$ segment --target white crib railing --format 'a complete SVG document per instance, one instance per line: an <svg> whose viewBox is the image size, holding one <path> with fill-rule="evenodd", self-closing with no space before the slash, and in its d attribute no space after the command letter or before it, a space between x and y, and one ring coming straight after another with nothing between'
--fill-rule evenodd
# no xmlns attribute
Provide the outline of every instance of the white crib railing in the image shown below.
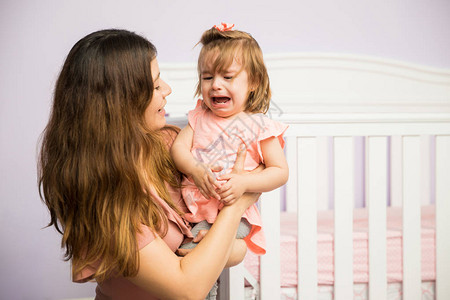
<svg viewBox="0 0 450 300"><path fill-rule="evenodd" d="M366 155L366 187L366 199L369 210L369 266L370 270L369 277L370 286L369 293L369 299L386 299L387 293L387 279L386 275L387 271L386 255L386 251L378 251L381 249L386 249L386 227L378 224L387 224L386 207L386 197L388 194L387 184L388 180L387 158L388 141L386 137L369 137L367 140Z"/></svg>
<svg viewBox="0 0 450 300"><path fill-rule="evenodd" d="M308 241L298 245L298 295L300 299L314 299L317 292L317 277L316 244L312 242L317 240L316 211L336 207L336 242L339 247L336 251L336 300L348 296L352 275L347 265L353 254L345 249L351 242L352 210L348 208L361 197L352 189L364 187L365 204L369 207L370 299L386 299L386 252L378 249L386 249L386 228L378 225L386 223L386 202L393 206L403 207L405 243L404 249L412 248L404 256L405 273L404 280L405 299L417 299L420 248L416 246L420 237L418 229L419 206L434 198L436 206L436 294L439 300L450 299L450 274L450 208L450 127L450 70L438 69L380 58L330 53L282 53L265 56L273 92L273 114L284 114L279 119L292 125L287 134L287 156L291 170L289 182L283 191L288 211L298 211L299 241ZM279 205L280 193L274 192L262 196L261 206L268 243L268 253L261 258L261 284L255 284L262 299L278 299L280 290ZM166 108L172 117L170 123L182 126L186 124L186 112L193 108L195 101L190 101L197 79L195 64L160 64L161 71L173 90ZM221 295L228 299L238 300L244 298L243 283L244 270L241 265L224 272L231 277L222 276L222 282L226 282L229 288L221 287ZM349 158L352 152L366 162L365 173L348 167L345 162L352 164L356 160ZM355 151L355 136L365 138L365 152ZM365 179L365 183L351 180L351 176ZM303 113L303 115L287 115L287 113Z"/></svg>
<svg viewBox="0 0 450 300"><path fill-rule="evenodd" d="M369 299L387 299L386 224L386 204L403 206L403 300L421 299L420 205L434 200L436 207L436 300L450 299L450 227L450 116L446 114L399 114L395 115L361 114L348 116L311 115L283 116L282 121L291 125L286 134L286 154L290 169L290 176L285 192L288 210L298 212L298 299L317 299L317 210L327 206L330 198L334 199L335 230L334 243L335 269L334 300L353 299L353 239L352 235L355 182L354 157L354 142L356 136L365 136L365 199L369 212ZM261 257L260 268L259 299L280 299L280 216L279 209L280 191L263 194L260 202L262 219L267 237L267 254ZM228 299L244 299L243 266L232 268L227 272L234 283L222 287L222 296L228 289ZM227 276L223 275L220 282L226 282Z"/></svg>

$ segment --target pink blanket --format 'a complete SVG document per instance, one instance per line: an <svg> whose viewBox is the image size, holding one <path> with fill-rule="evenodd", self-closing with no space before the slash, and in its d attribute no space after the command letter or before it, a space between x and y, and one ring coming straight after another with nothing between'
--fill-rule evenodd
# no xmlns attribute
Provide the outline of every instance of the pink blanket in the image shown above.
<svg viewBox="0 0 450 300"><path fill-rule="evenodd" d="M297 228L296 213L282 213L281 220L281 282L283 287L292 287L297 285ZM318 215L318 239L317 243L318 267L318 284L333 284L334 280L333 249L334 216L332 211L321 211ZM402 218L401 208L388 207L387 212L387 273L388 282L402 282ZM368 224L367 209L355 209L354 214L353 257L354 283L368 283ZM422 281L435 280L435 206L423 206L421 215L422 221L421 244L422 264ZM259 258L249 251L244 262L246 267L255 278L259 281Z"/></svg>

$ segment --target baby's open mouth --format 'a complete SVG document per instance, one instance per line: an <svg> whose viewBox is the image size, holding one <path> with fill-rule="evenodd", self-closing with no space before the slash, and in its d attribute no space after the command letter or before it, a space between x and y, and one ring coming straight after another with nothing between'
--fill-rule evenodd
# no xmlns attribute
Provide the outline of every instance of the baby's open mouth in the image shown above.
<svg viewBox="0 0 450 300"><path fill-rule="evenodd" d="M214 103L225 103L231 99L228 97L214 97L212 98Z"/></svg>

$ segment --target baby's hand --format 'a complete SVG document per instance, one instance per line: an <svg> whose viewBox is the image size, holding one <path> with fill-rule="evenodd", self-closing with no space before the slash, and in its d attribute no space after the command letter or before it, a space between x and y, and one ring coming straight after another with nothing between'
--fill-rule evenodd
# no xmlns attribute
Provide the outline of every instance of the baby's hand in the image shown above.
<svg viewBox="0 0 450 300"><path fill-rule="evenodd" d="M199 162L195 170L191 175L194 182L197 187L201 193L204 197L208 198L212 197L220 200L220 197L216 190L219 186L215 176L212 172L220 172L223 168L219 166L213 166L209 165Z"/></svg>
<svg viewBox="0 0 450 300"><path fill-rule="evenodd" d="M220 176L218 179L220 181L222 180L227 181L221 185L221 187L216 190L220 197L220 201L225 205L230 205L236 202L236 200L240 198L246 191L247 187L245 179L246 179L245 175L239 174L231 173Z"/></svg>

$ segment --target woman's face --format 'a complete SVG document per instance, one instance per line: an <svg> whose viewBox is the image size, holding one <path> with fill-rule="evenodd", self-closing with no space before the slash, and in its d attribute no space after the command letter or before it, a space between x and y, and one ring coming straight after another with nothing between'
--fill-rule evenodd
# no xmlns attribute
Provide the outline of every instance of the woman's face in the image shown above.
<svg viewBox="0 0 450 300"><path fill-rule="evenodd" d="M158 130L162 128L166 125L165 112L164 106L166 105L167 101L165 97L172 93L170 86L164 81L160 78L160 74L158 62L156 58L151 61L151 73L153 77L154 90L152 98L148 106L145 111L145 120L148 127L152 130Z"/></svg>

